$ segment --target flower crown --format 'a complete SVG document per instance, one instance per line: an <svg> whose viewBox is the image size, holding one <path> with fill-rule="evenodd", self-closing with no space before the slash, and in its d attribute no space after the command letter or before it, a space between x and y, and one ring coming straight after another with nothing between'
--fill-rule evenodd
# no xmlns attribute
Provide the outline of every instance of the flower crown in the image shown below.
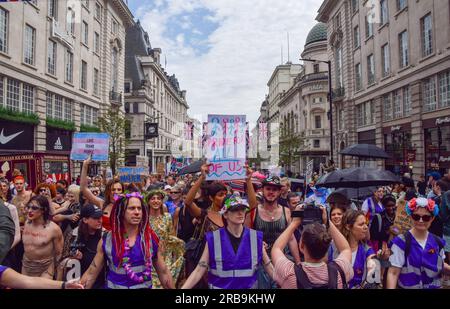
<svg viewBox="0 0 450 309"><path fill-rule="evenodd" d="M116 201L125 198L130 199L128 198L134 197L138 198L143 199L143 196L138 192L131 192L133 193L119 194L114 194L113 199L114 197L114 201Z"/></svg>
<svg viewBox="0 0 450 309"><path fill-rule="evenodd" d="M437 216L439 212L439 210L438 206L435 202L434 200L421 197L417 198L414 198L407 202L405 207L408 215L411 215L418 207L422 207L427 209L433 216Z"/></svg>
<svg viewBox="0 0 450 309"><path fill-rule="evenodd" d="M249 208L249 205L247 201L237 196L232 196L225 199L224 204L221 210L220 209L220 214L224 214L229 209L241 206L245 206L247 208L247 212Z"/></svg>

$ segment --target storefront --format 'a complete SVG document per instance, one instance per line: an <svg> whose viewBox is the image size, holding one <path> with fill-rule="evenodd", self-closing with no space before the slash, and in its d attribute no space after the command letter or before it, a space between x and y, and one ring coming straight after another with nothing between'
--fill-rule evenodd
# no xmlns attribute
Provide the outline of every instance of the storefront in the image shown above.
<svg viewBox="0 0 450 309"><path fill-rule="evenodd" d="M445 117L441 117L427 120L423 120L425 153L425 172L438 171L443 175L447 173L447 171L450 167L450 116Z"/></svg>
<svg viewBox="0 0 450 309"><path fill-rule="evenodd" d="M391 126L383 128L384 144L386 153L391 157L385 160L385 169L389 170L398 175L402 175L407 172L412 174L412 167L416 158L416 153L411 142L411 123L407 123L401 125Z"/></svg>
<svg viewBox="0 0 450 309"><path fill-rule="evenodd" d="M50 178L54 180L64 179L70 182L70 153L72 146L72 131L49 127L47 125L46 148L47 152L44 158L44 166L43 170L45 179Z"/></svg>

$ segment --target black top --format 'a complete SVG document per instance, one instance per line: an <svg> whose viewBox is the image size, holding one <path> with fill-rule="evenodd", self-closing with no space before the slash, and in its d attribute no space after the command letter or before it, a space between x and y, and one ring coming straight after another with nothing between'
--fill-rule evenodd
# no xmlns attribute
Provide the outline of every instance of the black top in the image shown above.
<svg viewBox="0 0 450 309"><path fill-rule="evenodd" d="M184 204L183 202L179 209L179 213L177 231L177 237L181 239L187 243L191 238L193 235L195 228L194 224L192 222L194 218L186 208Z"/></svg>
<svg viewBox="0 0 450 309"><path fill-rule="evenodd" d="M426 194L427 182L425 181L419 181L417 184L419 194L421 195L425 195Z"/></svg>
<svg viewBox="0 0 450 309"><path fill-rule="evenodd" d="M89 267L97 252L97 247L98 243L101 239L101 233L97 233L89 236L87 240L78 238L78 243L82 244L82 247L79 248L79 250L83 255L80 261L81 269L81 273L84 274ZM92 288L95 289L99 289L104 288L105 276L105 272L104 267L96 279L96 280Z"/></svg>
<svg viewBox="0 0 450 309"><path fill-rule="evenodd" d="M236 237L229 232L227 228L225 228L226 231L228 235L232 246L235 253L237 253L240 243L242 239L243 232L244 230L242 232L240 236L238 237Z"/></svg>

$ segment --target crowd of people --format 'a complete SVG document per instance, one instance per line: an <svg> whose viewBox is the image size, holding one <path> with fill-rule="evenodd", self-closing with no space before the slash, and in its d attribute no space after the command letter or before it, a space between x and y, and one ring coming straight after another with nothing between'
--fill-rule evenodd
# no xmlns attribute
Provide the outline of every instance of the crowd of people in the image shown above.
<svg viewBox="0 0 450 309"><path fill-rule="evenodd" d="M255 182L255 173L247 166L243 190L236 190L228 181L206 181L209 167L206 163L197 174L144 177L142 183L121 183L117 177L108 180L101 176L88 177L90 159L83 161L80 177L69 185L64 179L55 183L50 180L39 184L32 191L28 190L25 177L16 171L13 179L0 178L0 288L108 288L113 289L144 288L277 289L345 288L362 289L374 288L433 289L450 286L450 172L442 177L436 171L424 176L416 183L406 174L401 182L373 190L371 195L359 202L332 190L315 187L315 178L302 190L292 190L289 178L269 175ZM396 224L398 209L405 211L406 217L401 226ZM335 170L331 164L325 172Z"/></svg>

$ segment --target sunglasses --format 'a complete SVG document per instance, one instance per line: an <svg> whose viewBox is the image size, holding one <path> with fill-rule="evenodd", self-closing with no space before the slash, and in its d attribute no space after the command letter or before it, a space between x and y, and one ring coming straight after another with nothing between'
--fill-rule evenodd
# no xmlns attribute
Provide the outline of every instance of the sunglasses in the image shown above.
<svg viewBox="0 0 450 309"><path fill-rule="evenodd" d="M416 214L412 214L411 216L414 221L419 221L421 218L423 222L429 222L433 217L430 215L423 215L423 216Z"/></svg>
<svg viewBox="0 0 450 309"><path fill-rule="evenodd" d="M25 208L27 210L32 209L30 210L36 211L41 209L43 208L35 205L26 205Z"/></svg>
<svg viewBox="0 0 450 309"><path fill-rule="evenodd" d="M178 194L181 192L177 191L173 191L169 193L173 194Z"/></svg>
<svg viewBox="0 0 450 309"><path fill-rule="evenodd" d="M41 192L47 192L48 189L44 188L42 188L38 191Z"/></svg>

